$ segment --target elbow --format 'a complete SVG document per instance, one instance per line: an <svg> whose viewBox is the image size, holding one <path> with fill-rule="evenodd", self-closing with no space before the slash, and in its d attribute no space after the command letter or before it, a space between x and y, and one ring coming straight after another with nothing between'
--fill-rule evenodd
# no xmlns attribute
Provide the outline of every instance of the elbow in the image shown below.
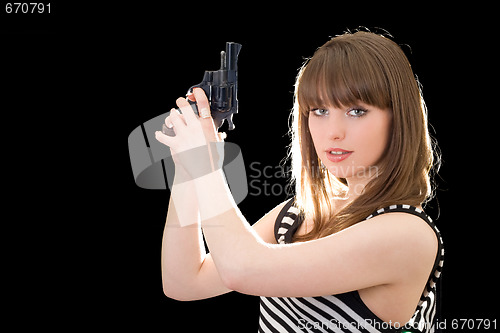
<svg viewBox="0 0 500 333"><path fill-rule="evenodd" d="M223 284L227 289L235 291L240 291L236 288L239 288L239 280L240 280L239 276L232 271L233 270L227 270L225 269L218 273L221 279Z"/></svg>
<svg viewBox="0 0 500 333"><path fill-rule="evenodd" d="M250 270L245 268L243 260L242 260L229 266L220 268L219 271L219 275L221 279L223 284L226 288L230 290L235 291L242 293L247 293L248 289L248 286Z"/></svg>
<svg viewBox="0 0 500 333"><path fill-rule="evenodd" d="M175 270L162 269L162 287L164 295L169 298L179 301L189 301L196 300L196 286L195 279L188 276L184 274L175 274L173 273Z"/></svg>
<svg viewBox="0 0 500 333"><path fill-rule="evenodd" d="M199 299L195 297L193 297L194 295L186 290L186 289L181 287L181 286L175 284L163 282L163 292L165 296L171 299L178 301L191 301Z"/></svg>
<svg viewBox="0 0 500 333"><path fill-rule="evenodd" d="M264 258L265 253L259 250L263 247L257 247L250 251L246 251L240 255L229 260L224 264L218 266L219 275L224 285L227 289L245 294L254 295L258 295L259 286L262 282L262 278L266 269L264 265L260 264L263 261L258 258Z"/></svg>
<svg viewBox="0 0 500 333"><path fill-rule="evenodd" d="M185 301L187 300L185 296L181 293L179 293L176 289L171 287L172 286L166 285L164 282L163 287L163 292L166 297L179 301Z"/></svg>

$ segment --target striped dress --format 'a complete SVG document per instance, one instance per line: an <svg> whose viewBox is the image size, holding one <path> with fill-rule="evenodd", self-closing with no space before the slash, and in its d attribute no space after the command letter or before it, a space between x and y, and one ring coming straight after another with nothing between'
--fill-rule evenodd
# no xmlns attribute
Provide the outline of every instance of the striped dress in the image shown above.
<svg viewBox="0 0 500 333"><path fill-rule="evenodd" d="M357 290L341 294L316 297L260 297L260 306L259 332L385 332L421 332L430 333L435 332L436 294L436 283L440 276L443 264L444 249L442 239L438 230L431 219L421 210L415 207L407 205L395 205L379 210L368 216L366 220L381 214L392 212L403 212L415 215L421 218L432 227L438 237L438 250L433 269L413 316L407 324L403 327L382 321L363 303ZM293 198L284 207L277 218L274 231L277 242L281 244L291 243L293 235L302 222L302 216L297 208L293 206Z"/></svg>

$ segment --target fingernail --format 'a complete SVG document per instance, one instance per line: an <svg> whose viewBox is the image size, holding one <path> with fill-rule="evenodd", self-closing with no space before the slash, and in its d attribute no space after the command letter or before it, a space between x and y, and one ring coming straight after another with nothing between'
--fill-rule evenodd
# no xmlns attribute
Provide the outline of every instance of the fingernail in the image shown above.
<svg viewBox="0 0 500 333"><path fill-rule="evenodd" d="M203 108L200 110L200 114L202 118L209 118L210 116L210 110L207 108Z"/></svg>

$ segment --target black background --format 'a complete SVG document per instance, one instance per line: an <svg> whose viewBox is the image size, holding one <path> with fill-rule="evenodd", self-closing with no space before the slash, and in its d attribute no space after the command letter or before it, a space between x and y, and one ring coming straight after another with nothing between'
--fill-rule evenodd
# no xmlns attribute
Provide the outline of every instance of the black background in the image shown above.
<svg viewBox="0 0 500 333"><path fill-rule="evenodd" d="M239 60L239 113L234 118L236 128L226 139L241 146L249 177L256 177L249 164L277 167L288 152L288 115L292 106L295 75L305 59L332 36L363 26L375 32L389 32L406 53L422 85L432 127L442 153L442 167L437 179L437 197L425 208L442 232L446 251L443 286L443 318L450 332L452 319L497 319L498 313L492 308L498 294L496 284L497 248L495 203L497 187L496 149L497 93L494 33L487 15L493 8L397 6L316 4L277 6L254 3L170 4L119 3L110 5L53 3L53 13L47 16L2 14L0 42L2 62L5 176L17 181L5 189L10 193L6 209L14 209L22 223L12 223L14 246L6 274L15 292L12 309L21 318L36 316L35 324L55 328L135 328L144 331L163 331L174 326L189 330L256 332L258 320L258 298L234 293L198 302L178 302L163 296L161 284L160 249L169 191L144 190L135 185L128 155L127 136L142 123L170 109L189 87L201 81L203 71L219 69L218 55L228 40L243 44ZM272 195L250 195L238 206L251 224L288 196L282 190L288 179L276 177L265 180L276 186ZM19 326L28 322L18 319Z"/></svg>

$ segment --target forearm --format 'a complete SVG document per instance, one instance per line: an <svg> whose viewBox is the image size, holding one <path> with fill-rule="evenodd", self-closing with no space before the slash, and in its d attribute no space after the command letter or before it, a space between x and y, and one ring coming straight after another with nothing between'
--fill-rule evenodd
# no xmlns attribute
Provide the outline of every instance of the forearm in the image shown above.
<svg viewBox="0 0 500 333"><path fill-rule="evenodd" d="M245 219L234 202L222 170L218 170L195 180L196 193L198 200L203 232L213 259L221 277L229 288L234 289L234 283L252 264L265 250L267 246L250 226Z"/></svg>
<svg viewBox="0 0 500 333"><path fill-rule="evenodd" d="M176 177L172 189L162 243L162 271L163 287L166 294L175 298L176 294L190 288L193 285L204 259L206 255L202 239L199 219L198 206L195 193L194 184L179 181L179 177Z"/></svg>

